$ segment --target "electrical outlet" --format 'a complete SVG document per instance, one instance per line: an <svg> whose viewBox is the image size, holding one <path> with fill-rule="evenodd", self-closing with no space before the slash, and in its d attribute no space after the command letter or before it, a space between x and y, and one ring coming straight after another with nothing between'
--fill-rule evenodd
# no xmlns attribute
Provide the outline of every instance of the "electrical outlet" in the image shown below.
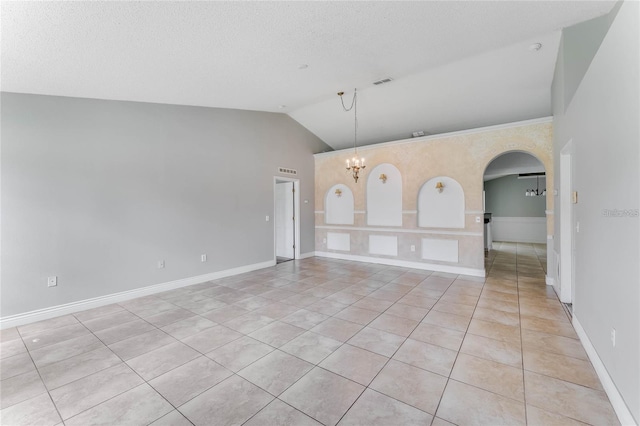
<svg viewBox="0 0 640 426"><path fill-rule="evenodd" d="M57 276L50 276L49 278L48 276L47 283L48 287L52 287L57 286Z"/></svg>
<svg viewBox="0 0 640 426"><path fill-rule="evenodd" d="M326 244L327 243L327 239L325 238L323 238L323 243Z"/></svg>
<svg viewBox="0 0 640 426"><path fill-rule="evenodd" d="M207 256L206 254L202 254L201 257L201 262L206 262L207 260Z"/></svg>
<svg viewBox="0 0 640 426"><path fill-rule="evenodd" d="M265 221L268 222L269 222L270 218L271 217L267 215L265 218Z"/></svg>
<svg viewBox="0 0 640 426"><path fill-rule="evenodd" d="M615 347L616 345L616 332L615 328L612 328L611 331L611 338L612 346Z"/></svg>
<svg viewBox="0 0 640 426"><path fill-rule="evenodd" d="M410 248L411 252L415 252L416 250L416 249L415 245L411 245Z"/></svg>
<svg viewBox="0 0 640 426"><path fill-rule="evenodd" d="M480 216L476 216L475 218L475 222L477 223L481 223L481 218Z"/></svg>
<svg viewBox="0 0 640 426"><path fill-rule="evenodd" d="M165 267L165 263L164 260L161 260L157 262L157 265L158 269L161 269Z"/></svg>

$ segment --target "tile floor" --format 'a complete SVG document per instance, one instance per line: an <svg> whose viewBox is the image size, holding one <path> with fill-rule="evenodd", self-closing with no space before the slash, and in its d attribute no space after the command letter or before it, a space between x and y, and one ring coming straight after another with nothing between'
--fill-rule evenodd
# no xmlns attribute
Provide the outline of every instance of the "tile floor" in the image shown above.
<svg viewBox="0 0 640 426"><path fill-rule="evenodd" d="M266 269L1 331L0 337L1 421L2 425L149 425L373 425L526 424L535 425L575 424L618 425L616 416L562 306L544 280L544 246L502 243L487 259L488 278L480 279L418 270L316 258L285 263Z"/></svg>

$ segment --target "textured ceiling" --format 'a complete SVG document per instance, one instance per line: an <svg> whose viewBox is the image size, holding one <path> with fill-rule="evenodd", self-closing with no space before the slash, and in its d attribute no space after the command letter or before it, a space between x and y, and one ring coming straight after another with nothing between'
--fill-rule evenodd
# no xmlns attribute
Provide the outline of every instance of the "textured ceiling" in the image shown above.
<svg viewBox="0 0 640 426"><path fill-rule="evenodd" d="M550 87L561 28L607 13L614 6L614 1L587 1L337 2L1 2L0 7L2 29L1 54L1 83L3 91L285 112L336 149L353 144L353 116L343 113L335 92L359 88L360 141L366 144L408 137L413 130L437 133L550 115ZM372 86L372 82L390 75L395 81L382 86ZM543 48L534 54L526 49L531 42L543 42Z"/></svg>

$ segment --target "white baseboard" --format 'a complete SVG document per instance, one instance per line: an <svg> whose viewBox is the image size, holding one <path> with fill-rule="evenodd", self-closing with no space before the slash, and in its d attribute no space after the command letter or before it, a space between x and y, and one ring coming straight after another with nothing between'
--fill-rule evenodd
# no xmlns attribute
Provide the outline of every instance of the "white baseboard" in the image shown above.
<svg viewBox="0 0 640 426"><path fill-rule="evenodd" d="M430 263L406 261L401 260L371 257L328 252L316 251L314 255L321 257L370 263L382 264L387 265L442 272L481 277L485 277L485 270L473 268L446 265Z"/></svg>
<svg viewBox="0 0 640 426"><path fill-rule="evenodd" d="M308 258L313 257L315 256L315 252L310 252L306 253L301 253L299 259L304 259Z"/></svg>
<svg viewBox="0 0 640 426"><path fill-rule="evenodd" d="M106 305L166 291L184 287L208 281L244 273L268 267L275 265L275 261L267 261L192 277L185 278L117 293L79 301L28 312L0 318L0 329L9 328L73 313Z"/></svg>
<svg viewBox="0 0 640 426"><path fill-rule="evenodd" d="M574 327L586 352L597 374L608 397L619 420L623 426L638 426L604 365L578 319L574 313L572 321Z"/></svg>
<svg viewBox="0 0 640 426"><path fill-rule="evenodd" d="M545 278L546 285L553 286L555 285L555 281L554 278L553 278L548 275L546 275Z"/></svg>

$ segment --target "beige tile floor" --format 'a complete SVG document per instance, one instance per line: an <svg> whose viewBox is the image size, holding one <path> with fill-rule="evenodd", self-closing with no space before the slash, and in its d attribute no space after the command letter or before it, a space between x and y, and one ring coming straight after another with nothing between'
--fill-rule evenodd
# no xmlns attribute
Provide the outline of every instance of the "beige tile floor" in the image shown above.
<svg viewBox="0 0 640 426"><path fill-rule="evenodd" d="M615 414L562 306L544 280L544 246L502 243L487 259L487 280L427 271L316 258L284 263L271 268L179 289L2 331L0 336L1 420L2 425L128 425L338 425L423 425L474 424L495 425L618 424Z"/></svg>

